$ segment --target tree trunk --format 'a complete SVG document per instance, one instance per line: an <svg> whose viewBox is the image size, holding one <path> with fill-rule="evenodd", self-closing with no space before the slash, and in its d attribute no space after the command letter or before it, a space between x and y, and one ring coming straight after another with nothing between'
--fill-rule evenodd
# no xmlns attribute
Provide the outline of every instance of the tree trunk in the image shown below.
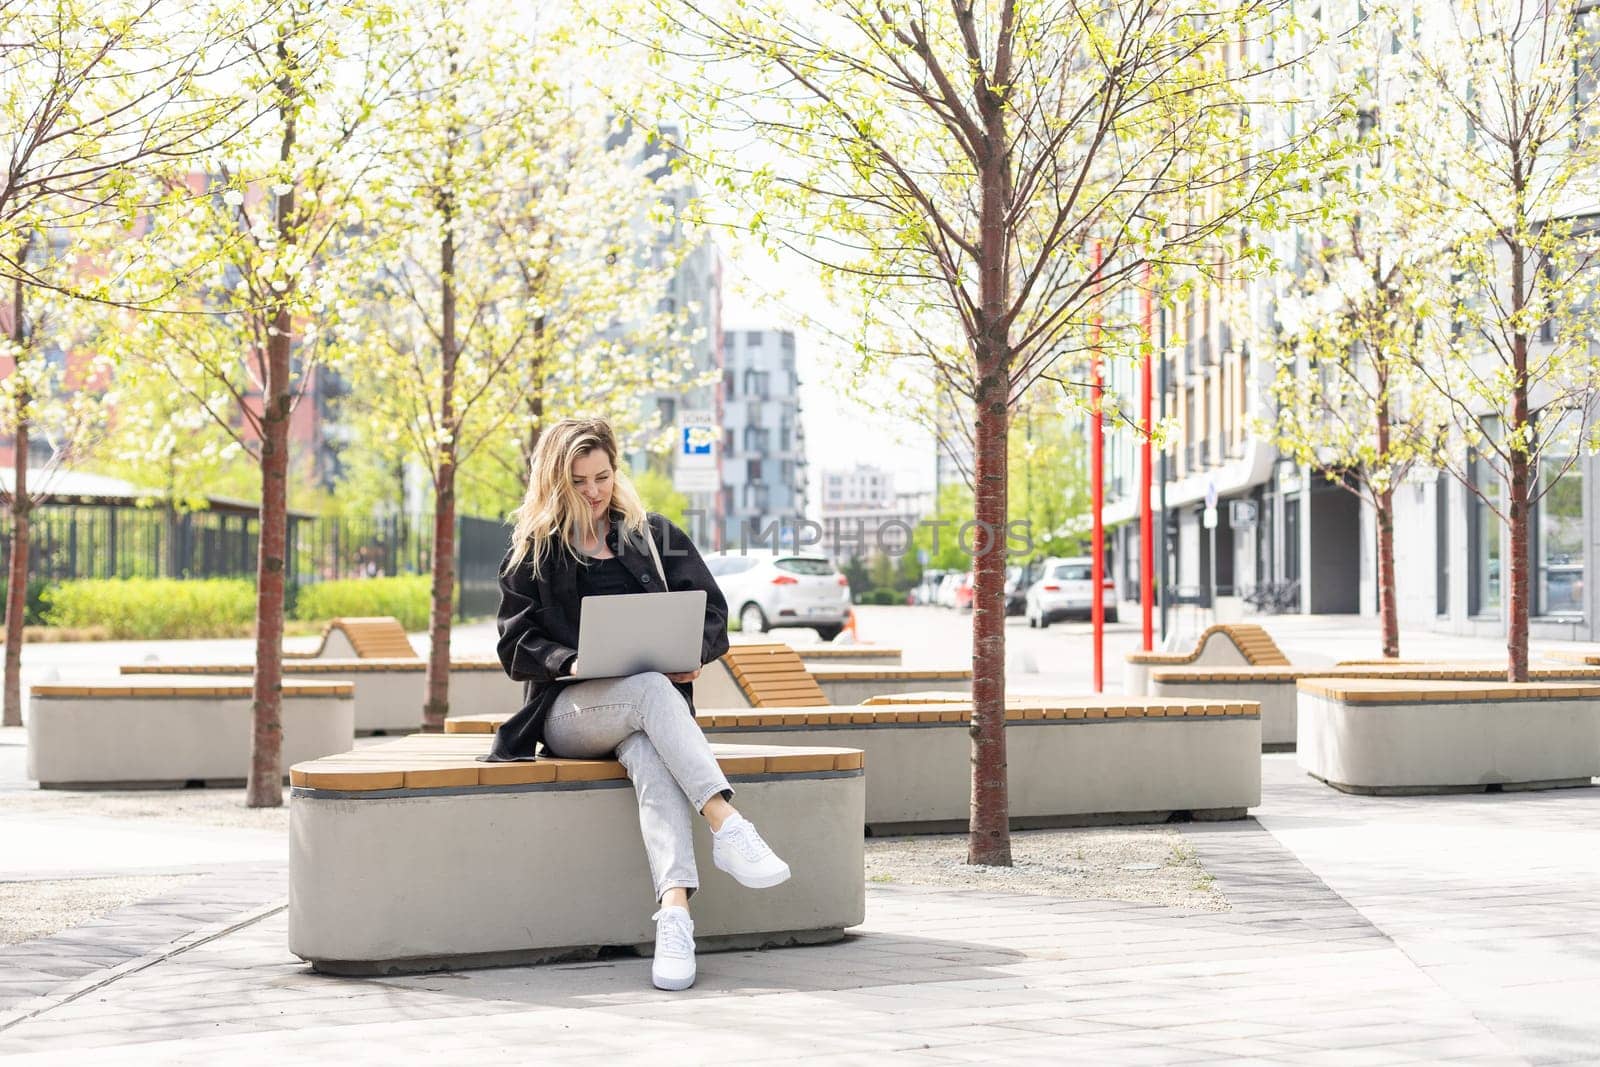
<svg viewBox="0 0 1600 1067"><path fill-rule="evenodd" d="M978 334L972 347L978 373L975 394L975 517L977 521L972 618L973 711L970 731L972 776L968 863L1010 867L1009 810L1005 725L1005 581L1008 486L1009 375L1011 354L1006 313L1009 302L1007 216L1012 195L1003 105L998 95L988 91L979 93L978 106L984 121L985 135L980 168L979 297ZM995 76L1003 81L1009 64L997 61Z"/></svg>
<svg viewBox="0 0 1600 1067"><path fill-rule="evenodd" d="M1394 565L1394 523L1393 485L1387 483L1385 488L1373 493L1377 523L1377 562L1378 598L1383 658L1399 658L1399 628L1396 596L1397 586ZM1387 372L1380 369L1377 415L1377 451L1379 464L1386 467L1389 455L1391 431Z"/></svg>
<svg viewBox="0 0 1600 1067"><path fill-rule="evenodd" d="M1393 491L1389 489L1375 494L1375 504L1377 515L1377 556L1379 612L1381 622L1382 654L1384 658L1398 658L1400 653L1394 558Z"/></svg>
<svg viewBox="0 0 1600 1067"><path fill-rule="evenodd" d="M30 505L27 486L27 459L29 435L28 418L19 415L15 425L14 488L11 505L13 525L8 572L5 625L5 680L3 726L21 727L21 663L24 632L29 561ZM26 409L19 395L19 411Z"/></svg>
<svg viewBox="0 0 1600 1067"><path fill-rule="evenodd" d="M435 484L433 573L429 636L430 646L426 683L426 700L423 711L424 731L441 732L449 707L450 642L455 574L455 491L456 415L454 409L454 390L458 349L456 330L455 251L453 230L454 202L448 194L440 196L443 224L440 265L441 291L441 377L439 425L445 429L445 438L438 450Z"/></svg>
<svg viewBox="0 0 1600 1067"><path fill-rule="evenodd" d="M1005 625L1004 604L1008 418L1004 397L991 397L980 401L976 419L975 450L976 542L974 547L973 644L973 714L970 732L972 744L972 792L968 863L1011 866L1005 719ZM986 377L1002 390L1005 378Z"/></svg>
<svg viewBox="0 0 1600 1067"><path fill-rule="evenodd" d="M1529 569L1530 561L1529 523L1530 483L1530 450L1534 436L1529 432L1529 403L1527 377L1529 336L1519 328L1513 332L1511 348L1513 378L1509 433L1504 435L1508 452L1509 590L1507 601L1507 679L1513 683L1529 681ZM1525 286L1528 249L1514 238L1511 242L1511 295L1513 322L1518 322L1526 303ZM1519 180L1517 187L1520 194L1523 186Z"/></svg>
<svg viewBox="0 0 1600 1067"><path fill-rule="evenodd" d="M247 804L252 807L275 807L283 804L281 753L282 652L287 548L287 492L292 332L293 324L286 290L272 306L267 343L266 376L263 384L261 457L262 497L259 513L255 667L252 698L253 714L252 754L247 787ZM290 161L295 141L294 110L288 103L299 90L293 75L285 75L278 83L284 130L280 144L280 162ZM294 194L292 189L276 198L274 216L279 244L285 248L293 243ZM289 49L281 34L276 47L279 65L289 64Z"/></svg>
<svg viewBox="0 0 1600 1067"><path fill-rule="evenodd" d="M3 712L0 716L0 724L9 727L21 727L21 664L30 551L29 544L31 506L27 484L30 421L28 411L31 399L25 390L19 390L15 401L17 414L14 429L14 482L11 506L13 533L11 540L5 613L5 651ZM14 281L11 338L20 356L27 342L24 320L24 288L21 279ZM24 241L20 259L25 256L30 242Z"/></svg>
<svg viewBox="0 0 1600 1067"><path fill-rule="evenodd" d="M1509 682L1529 682L1529 589L1530 551L1529 528L1530 462L1527 454L1513 447L1510 451L1509 472L1509 581L1507 646ZM1526 424L1528 401L1526 388L1519 371L1519 385L1514 389L1513 410L1513 426Z"/></svg>

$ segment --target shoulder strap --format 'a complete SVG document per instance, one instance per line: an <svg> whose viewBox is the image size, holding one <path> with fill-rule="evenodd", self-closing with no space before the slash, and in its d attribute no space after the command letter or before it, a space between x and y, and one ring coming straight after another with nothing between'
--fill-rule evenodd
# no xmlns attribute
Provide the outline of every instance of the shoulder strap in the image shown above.
<svg viewBox="0 0 1600 1067"><path fill-rule="evenodd" d="M670 591L661 560L650 525L647 519L645 531L645 539L652 559L658 574L661 578L663 590Z"/></svg>

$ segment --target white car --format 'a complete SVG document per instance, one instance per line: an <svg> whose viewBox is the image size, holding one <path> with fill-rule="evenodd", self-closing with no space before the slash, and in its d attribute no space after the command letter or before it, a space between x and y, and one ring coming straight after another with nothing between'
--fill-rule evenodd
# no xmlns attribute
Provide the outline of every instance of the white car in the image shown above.
<svg viewBox="0 0 1600 1067"><path fill-rule="evenodd" d="M761 633L778 628L803 627L814 628L823 641L832 641L843 629L852 602L847 578L824 556L799 553L750 552L730 551L707 555L704 560L728 603L730 616L739 620L741 632Z"/></svg>
<svg viewBox="0 0 1600 1067"><path fill-rule="evenodd" d="M1030 627L1041 628L1067 616L1080 615L1086 619L1092 616L1092 559L1084 557L1046 559L1040 577L1027 590L1024 613ZM1114 580L1108 575L1103 579L1102 599L1105 622L1117 622L1117 598Z"/></svg>

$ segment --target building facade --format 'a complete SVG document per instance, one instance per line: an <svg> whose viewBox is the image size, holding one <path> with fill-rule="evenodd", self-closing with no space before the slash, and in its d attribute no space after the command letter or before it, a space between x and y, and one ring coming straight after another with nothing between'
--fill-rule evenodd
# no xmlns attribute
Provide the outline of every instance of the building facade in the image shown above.
<svg viewBox="0 0 1600 1067"><path fill-rule="evenodd" d="M808 477L803 416L796 365L796 338L791 330L751 329L724 332L721 337L724 360L720 398L722 414L721 548L762 547L757 541L775 528L784 545L793 545L806 512Z"/></svg>
<svg viewBox="0 0 1600 1067"><path fill-rule="evenodd" d="M1279 278L1232 282L1225 277L1157 315L1156 400L1161 413L1175 418L1175 431L1159 460L1151 506L1165 506L1166 527L1157 526L1157 575L1165 574L1165 601L1218 615L1279 612L1377 615L1376 513L1345 486L1275 450L1270 434L1279 414L1272 387L1276 366L1251 338L1270 338L1283 327L1278 315ZM1470 486L1439 470L1417 470L1394 490L1396 602L1402 628L1489 637L1505 633L1509 532L1482 497L1503 492L1486 464L1467 464ZM1545 495L1531 513L1531 638L1600 641L1600 591L1595 587L1595 560L1600 557L1600 456L1549 457L1538 475ZM1107 433L1107 520L1120 595L1129 601L1139 596L1137 435L1121 427ZM1304 268L1318 233L1305 228L1279 236L1274 252L1292 277ZM1113 366L1109 383L1130 410L1137 410L1137 367ZM1207 497L1217 501L1215 527L1205 525ZM1548 337L1535 341L1534 362ZM1276 112L1272 121L1293 121Z"/></svg>
<svg viewBox="0 0 1600 1067"><path fill-rule="evenodd" d="M897 490L893 472L875 466L858 464L851 468L826 469L821 476L820 524L822 528L820 550L836 563L842 564L852 558L867 560L882 553L896 559L904 554L915 550L912 543L916 526L925 513L930 495L925 492Z"/></svg>

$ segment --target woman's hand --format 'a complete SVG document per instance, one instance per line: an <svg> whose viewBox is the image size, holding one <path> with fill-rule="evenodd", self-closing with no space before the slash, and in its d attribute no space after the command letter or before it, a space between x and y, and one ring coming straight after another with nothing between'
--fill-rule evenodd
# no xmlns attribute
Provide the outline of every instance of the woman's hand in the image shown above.
<svg viewBox="0 0 1600 1067"><path fill-rule="evenodd" d="M669 673L665 675L669 680L675 683L686 684L691 683L700 675L700 669L696 669L689 672Z"/></svg>

